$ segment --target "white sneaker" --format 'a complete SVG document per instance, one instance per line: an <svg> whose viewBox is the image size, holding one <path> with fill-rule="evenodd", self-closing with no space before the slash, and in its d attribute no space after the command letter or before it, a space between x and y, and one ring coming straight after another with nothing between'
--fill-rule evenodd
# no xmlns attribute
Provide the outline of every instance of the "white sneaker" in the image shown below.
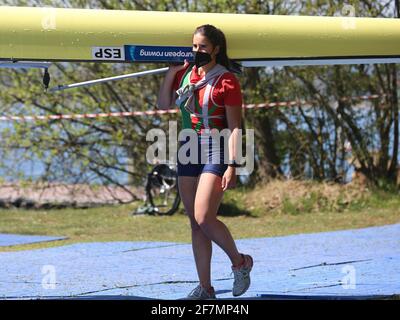
<svg viewBox="0 0 400 320"><path fill-rule="evenodd" d="M201 300L216 299L215 291L213 287L212 287L208 290L204 288L199 284L195 289L193 289L187 297L186 299L191 300Z"/></svg>
<svg viewBox="0 0 400 320"><path fill-rule="evenodd" d="M234 276L234 280L232 292L233 296L239 296L245 293L248 289L250 285L250 271L252 270L253 264L253 260L251 256L249 255L243 255L242 253L242 255L244 259L243 264L238 267L233 267L232 265L232 269Z"/></svg>

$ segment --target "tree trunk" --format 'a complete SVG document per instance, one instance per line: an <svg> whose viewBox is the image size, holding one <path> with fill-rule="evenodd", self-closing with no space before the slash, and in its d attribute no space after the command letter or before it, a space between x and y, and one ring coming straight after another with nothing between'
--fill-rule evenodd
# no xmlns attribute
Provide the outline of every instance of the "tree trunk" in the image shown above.
<svg viewBox="0 0 400 320"><path fill-rule="evenodd" d="M259 182L265 182L282 174L280 166L280 160L277 155L273 130L273 118L269 112L270 111L263 110L264 114L253 109L254 110L246 112L248 121L247 127L254 129L256 145L255 148L255 152L258 158L255 162L255 166L253 175L251 178L252 183ZM247 78L246 88L251 90L254 94L251 96L260 97L265 101L267 97L267 95L264 88L259 88L260 79L258 72L258 68L250 68L246 70ZM249 103L254 103L259 101L252 101Z"/></svg>

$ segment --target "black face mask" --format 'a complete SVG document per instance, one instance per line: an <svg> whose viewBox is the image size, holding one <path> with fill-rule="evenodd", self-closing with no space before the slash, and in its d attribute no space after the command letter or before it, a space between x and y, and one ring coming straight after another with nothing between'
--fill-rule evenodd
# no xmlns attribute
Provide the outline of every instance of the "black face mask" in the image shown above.
<svg viewBox="0 0 400 320"><path fill-rule="evenodd" d="M211 62L212 60L212 58L210 54L204 52L196 51L197 52L193 52L194 56L194 62L197 68L199 68Z"/></svg>

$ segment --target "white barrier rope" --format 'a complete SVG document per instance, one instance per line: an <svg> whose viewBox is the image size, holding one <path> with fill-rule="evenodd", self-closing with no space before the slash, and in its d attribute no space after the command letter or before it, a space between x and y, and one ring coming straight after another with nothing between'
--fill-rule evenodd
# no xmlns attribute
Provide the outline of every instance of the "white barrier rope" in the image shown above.
<svg viewBox="0 0 400 320"><path fill-rule="evenodd" d="M168 109L166 110L156 110L144 111L124 112L104 113L92 114L73 114L49 115L27 116L18 116L6 115L0 116L0 121L26 121L49 120L53 120L95 118L122 117L153 115L157 114L161 115L168 114L173 114L178 113L179 109ZM265 108L283 107L287 107L299 105L309 105L313 102L308 101L304 101L296 100L297 101L277 102L268 103L252 104L245 104L242 106L244 109ZM353 100L371 100L380 98L386 95L378 95L366 95L355 97L345 97L341 98L342 101Z"/></svg>

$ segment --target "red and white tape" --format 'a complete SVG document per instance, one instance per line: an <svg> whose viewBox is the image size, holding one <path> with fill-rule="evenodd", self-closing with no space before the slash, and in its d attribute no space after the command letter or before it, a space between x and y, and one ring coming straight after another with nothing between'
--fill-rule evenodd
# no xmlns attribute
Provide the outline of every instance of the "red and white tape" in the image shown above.
<svg viewBox="0 0 400 320"><path fill-rule="evenodd" d="M120 117L125 117L138 116L160 114L164 114L171 113L169 114L177 113L179 109L171 109L167 110L142 111L128 112L103 113L95 114L88 114L54 115L32 116L0 116L0 121L26 121L47 120L73 119L93 118L97 118Z"/></svg>
<svg viewBox="0 0 400 320"><path fill-rule="evenodd" d="M169 114L173 114L178 113L178 109L170 109L166 110L155 110L145 111L123 112L106 113L90 114L73 114L49 115L27 116L18 116L6 115L0 116L0 121L26 121L49 120L61 120L93 118L125 117L137 116L152 115L158 114L160 115ZM302 105L309 105L313 103L309 101L299 101L294 101L265 103L255 104L245 104L242 106L244 109L263 108L286 107ZM362 95L364 96L352 97L345 97L341 98L342 101L353 100L370 100L380 98L386 95Z"/></svg>

